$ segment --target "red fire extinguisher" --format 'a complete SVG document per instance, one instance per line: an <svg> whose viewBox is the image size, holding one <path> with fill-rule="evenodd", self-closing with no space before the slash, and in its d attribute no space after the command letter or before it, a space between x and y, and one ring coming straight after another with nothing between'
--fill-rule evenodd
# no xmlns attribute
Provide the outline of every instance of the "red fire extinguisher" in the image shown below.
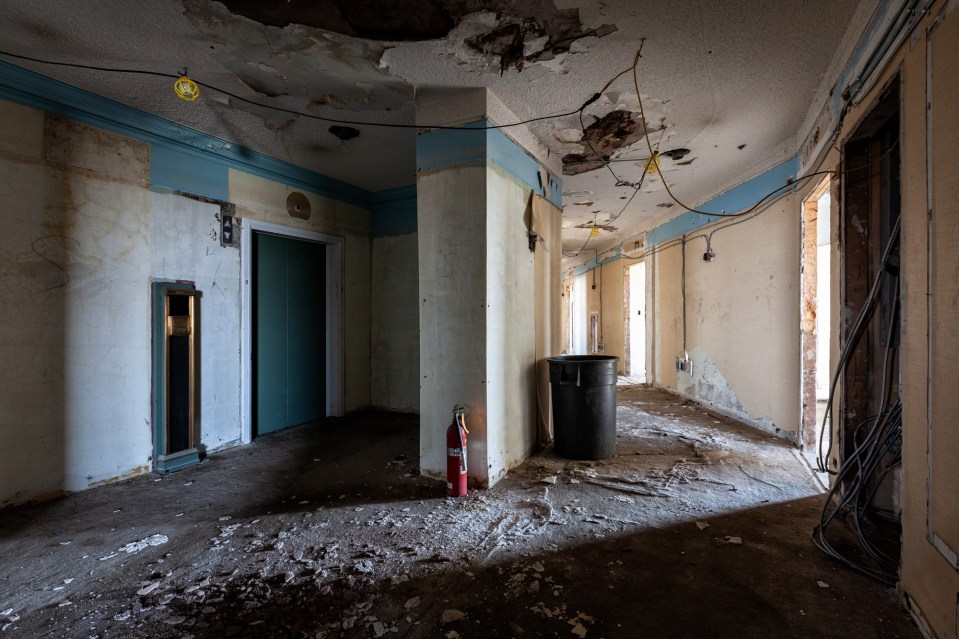
<svg viewBox="0 0 959 639"><path fill-rule="evenodd" d="M465 420L465 408L458 405L453 408L453 420L447 431L447 495L453 497L459 497L467 494L467 439L468 431Z"/></svg>

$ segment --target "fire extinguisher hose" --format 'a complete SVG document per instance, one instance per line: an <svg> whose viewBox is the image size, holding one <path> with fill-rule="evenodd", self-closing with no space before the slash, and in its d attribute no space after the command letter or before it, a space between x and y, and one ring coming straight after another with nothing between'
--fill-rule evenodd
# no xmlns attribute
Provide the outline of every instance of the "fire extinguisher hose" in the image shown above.
<svg viewBox="0 0 959 639"><path fill-rule="evenodd" d="M465 417L462 413L457 416L458 421L458 425L462 430L458 430L461 449L460 461L461 471L465 473L467 471L466 444L466 436L469 432L466 426Z"/></svg>

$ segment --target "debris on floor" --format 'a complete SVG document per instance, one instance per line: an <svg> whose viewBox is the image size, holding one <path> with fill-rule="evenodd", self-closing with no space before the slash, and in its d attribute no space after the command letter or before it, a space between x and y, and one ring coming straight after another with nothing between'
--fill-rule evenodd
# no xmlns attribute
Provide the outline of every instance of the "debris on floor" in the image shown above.
<svg viewBox="0 0 959 639"><path fill-rule="evenodd" d="M843 617L830 636L849 637L883 617L883 636L919 637L892 592L810 551L808 533L820 510L822 490L785 442L728 421L718 425L701 408L645 386L620 389L616 456L602 461L570 461L546 452L535 455L489 491L472 491L463 499L445 499L443 483L416 472L418 429L415 416L371 412L280 432L171 476L138 478L46 503L0 512L0 624L4 637L57 636L111 638L280 637L298 639L373 637L468 637L809 636L821 633L821 619ZM825 576L846 598L830 598L795 585L815 581L822 589ZM758 469L774 486L745 477L741 466ZM717 544L740 546L733 552L717 552ZM72 542L63 546L65 528Z"/></svg>

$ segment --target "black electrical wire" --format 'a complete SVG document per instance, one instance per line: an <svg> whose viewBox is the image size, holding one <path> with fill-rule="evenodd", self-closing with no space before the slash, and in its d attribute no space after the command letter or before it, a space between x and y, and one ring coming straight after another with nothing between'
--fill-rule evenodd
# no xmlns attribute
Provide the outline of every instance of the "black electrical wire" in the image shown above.
<svg viewBox="0 0 959 639"><path fill-rule="evenodd" d="M613 170L609 163L608 159L599 154L592 142L583 119L583 110L581 109L578 115L580 124L584 138L593 154L603 165L603 167L607 169L616 181L617 186L622 182Z"/></svg>
<svg viewBox="0 0 959 639"><path fill-rule="evenodd" d="M577 109L567 112L531 118L516 122L501 125L463 126L367 122L327 117L256 101L231 92L213 85L192 79L197 85L251 105L305 118L341 125L402 129L430 129L459 131L505 129L541 121L566 117L578 114L601 97L601 92L594 94ZM175 79L179 79L181 75L149 70L108 67L48 60L0 50L0 55L44 65L81 69L103 72L149 76ZM627 70L618 75L628 72Z"/></svg>
<svg viewBox="0 0 959 639"><path fill-rule="evenodd" d="M901 464L902 428L902 403L898 400L877 418L867 437L851 454L841 470L826 499L819 523L812 532L812 539L815 545L826 554L852 569L889 585L895 585L898 578L898 560L879 549L878 544L866 535L865 526L874 510L871 503L882 483L889 473ZM850 514L849 521L853 532L865 552L875 563L875 567L866 566L838 551L829 541L827 530L840 514ZM888 521L887 513L880 513L878 519Z"/></svg>
<svg viewBox="0 0 959 639"><path fill-rule="evenodd" d="M712 229L708 235L699 235L688 238L690 240L701 237L706 238L707 250L711 248L712 237L714 233L747 221L754 219L767 210L758 206L775 195L784 195L787 188L797 185L808 178L820 175L843 175L867 168L882 161L898 143L898 139L890 149L877 159L861 166L838 171L822 171L811 173L790 181L767 194L757 205L752 207L752 215L748 215L750 211L745 211L741 214L727 215L723 217L736 218L729 222L720 221L713 223ZM631 257L625 259L638 260L647 256L647 252L637 257Z"/></svg>
<svg viewBox="0 0 959 639"><path fill-rule="evenodd" d="M642 187L644 183L646 175L648 175L648 170L644 167L643 175L641 175L639 183L634 186L634 190L629 198L620 211L606 222L606 225L611 224L620 218L629 206ZM655 152L658 153L659 149L665 133L666 127L664 126L661 130L661 134L656 146Z"/></svg>
<svg viewBox="0 0 959 639"><path fill-rule="evenodd" d="M636 158L613 157L606 159L606 163L619 163L632 162L636 163L640 162L645 163L650 158L646 157ZM564 166L572 166L595 165L595 160L580 160L582 161L564 162Z"/></svg>
<svg viewBox="0 0 959 639"><path fill-rule="evenodd" d="M873 313L878 299L877 293L883 278L888 272L889 259L898 243L901 226L901 218L897 218L881 258L879 267L861 311L848 336L842 351L831 381L830 390L823 419L817 464L820 471L835 474L828 466L828 460L831 455L833 446L831 430L827 438L827 425L832 415L832 408L839 379L864 332L869 319ZM828 447L823 454L823 442L828 439Z"/></svg>
<svg viewBox="0 0 959 639"><path fill-rule="evenodd" d="M882 532L879 525L898 524L898 520L885 512L877 512L873 502L879 490L891 472L902 464L902 406L900 398L888 406L889 363L894 361L898 347L893 346L894 331L898 325L900 283L897 272L891 269L891 259L899 242L902 218L897 218L881 257L879 269L860 312L846 341L833 377L822 428L818 464L821 470L825 470L832 451L832 428L827 434L826 425L831 415L837 382L863 337L877 307L877 293L885 276L892 274L896 279L895 300L890 315L880 388L878 414L860 422L852 434L853 450L846 455L838 471L826 471L836 476L825 501L819 522L811 534L812 541L824 553L850 568L889 585L895 585L898 579L899 559L883 549L879 540L872 538L874 531ZM828 529L840 515L845 515L850 529L864 554L875 566L869 566L840 552L829 540ZM824 455L821 442L828 438L829 446ZM887 545L895 544L892 534L886 541Z"/></svg>

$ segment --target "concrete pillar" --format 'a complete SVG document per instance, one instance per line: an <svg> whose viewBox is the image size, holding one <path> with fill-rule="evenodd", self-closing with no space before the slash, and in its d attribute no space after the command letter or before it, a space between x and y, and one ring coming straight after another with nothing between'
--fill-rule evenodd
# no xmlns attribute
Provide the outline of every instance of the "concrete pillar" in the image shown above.
<svg viewBox="0 0 959 639"><path fill-rule="evenodd" d="M530 454L536 441L534 262L527 235L526 210L532 190L561 206L561 182L503 130L477 128L492 122L516 121L485 88L434 99L421 99L417 106L417 124L463 125L466 130L421 130L417 138L417 207L419 242L420 321L420 463L423 474L444 477L446 465L446 433L455 403L465 405L470 429L468 470L471 486L490 487ZM527 130L515 136L535 145Z"/></svg>

